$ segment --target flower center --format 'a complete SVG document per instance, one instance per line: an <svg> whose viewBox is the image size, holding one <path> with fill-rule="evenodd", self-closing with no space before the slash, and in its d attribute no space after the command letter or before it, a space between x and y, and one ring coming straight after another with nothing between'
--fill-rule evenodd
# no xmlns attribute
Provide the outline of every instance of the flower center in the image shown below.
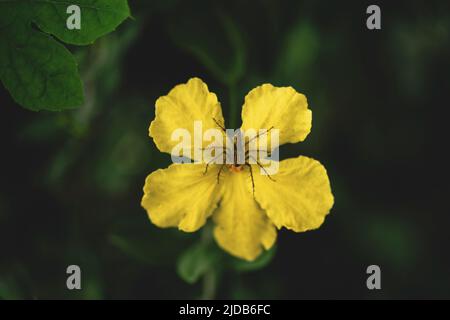
<svg viewBox="0 0 450 320"><path fill-rule="evenodd" d="M238 165L232 164L234 165L227 165L227 166L231 172L236 172L234 173L240 172L242 171L244 166L242 165L236 164Z"/></svg>

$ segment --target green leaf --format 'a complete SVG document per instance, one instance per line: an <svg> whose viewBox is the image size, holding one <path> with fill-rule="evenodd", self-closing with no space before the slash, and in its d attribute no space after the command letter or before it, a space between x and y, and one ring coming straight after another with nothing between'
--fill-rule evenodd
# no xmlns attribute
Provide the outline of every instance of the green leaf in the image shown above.
<svg viewBox="0 0 450 320"><path fill-rule="evenodd" d="M249 271L255 271L263 268L269 264L274 256L276 251L276 246L273 246L272 248L268 250L263 252L258 258L253 261L250 262L243 260L235 258L232 258L231 264L232 268L238 271L244 272Z"/></svg>
<svg viewBox="0 0 450 320"><path fill-rule="evenodd" d="M203 243L198 243L187 249L181 256L178 261L177 266L177 271L180 277L187 282L191 284L195 283L195 282L209 270L218 266L218 262L220 257L220 254L216 248L212 244L208 245Z"/></svg>
<svg viewBox="0 0 450 320"><path fill-rule="evenodd" d="M99 37L104 35L112 31L131 14L126 0L80 0L76 1L58 0L34 0L33 3L36 14L34 20L41 30L54 35L64 42L74 44L81 45L90 44ZM72 4L75 4L79 6L81 13L81 26L80 30L69 30L66 26L66 20L70 15L66 13L67 7Z"/></svg>
<svg viewBox="0 0 450 320"><path fill-rule="evenodd" d="M20 38L12 39L10 37L8 42L0 41L0 78L16 102L23 106L32 110L44 109L54 111L75 107L81 105L83 101L83 90L81 80L78 74L76 62L68 50L49 36L43 33L25 29L17 26L20 30ZM25 39L21 39L26 34Z"/></svg>
<svg viewBox="0 0 450 320"><path fill-rule="evenodd" d="M82 104L84 99L82 82L78 73L76 61L69 51L61 44L54 40L50 34L54 35L63 41L72 44L86 44L91 43L97 38L115 29L130 14L126 0L74 0L69 2L61 0L1 0L0 5L0 77L4 85L16 102L24 107L34 111L43 110L57 111L76 107ZM81 10L81 30L69 30L66 26L66 19L70 16L66 12L68 5L78 5ZM33 28L34 24L41 28L42 32Z"/></svg>

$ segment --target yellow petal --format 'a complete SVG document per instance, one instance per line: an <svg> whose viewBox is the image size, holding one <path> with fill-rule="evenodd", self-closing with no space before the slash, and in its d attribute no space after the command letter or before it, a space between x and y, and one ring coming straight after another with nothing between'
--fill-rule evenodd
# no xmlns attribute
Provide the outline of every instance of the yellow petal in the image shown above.
<svg viewBox="0 0 450 320"><path fill-rule="evenodd" d="M276 230L275 228L253 198L251 183L248 169L240 172L231 172L224 167L220 182L223 186L223 197L220 203L219 207L213 215L213 219L216 224L214 231L215 239L222 248L231 254L235 256L249 261L253 260L262 253L263 248L267 250L275 243L276 237Z"/></svg>
<svg viewBox="0 0 450 320"><path fill-rule="evenodd" d="M301 157L284 160L279 163L279 172L271 176L276 181L273 181L266 176L260 174L258 166L254 165L255 197L262 208L266 210L267 214L273 223L279 228L283 226L296 232L300 232L318 228L323 223L325 216L329 213L334 201L329 182L326 170L318 161L307 157L299 156Z"/></svg>
<svg viewBox="0 0 450 320"><path fill-rule="evenodd" d="M275 87L270 84L265 84L255 88L248 93L246 97L242 112L242 130L255 129L254 130L275 128L279 130L279 145L287 143L295 143L304 140L311 130L312 114L308 107L306 96L297 92L291 87Z"/></svg>
<svg viewBox="0 0 450 320"><path fill-rule="evenodd" d="M181 141L172 141L172 133L177 129L187 129L191 136L193 146L194 132L194 121L201 121L203 132L212 128L220 129L213 119L217 120L223 127L224 122L221 107L214 93L209 92L207 85L200 78L191 78L187 83L178 85L171 90L168 95L160 97L156 102L155 118L150 125L149 132L159 150L163 152L171 153L172 149ZM206 147L210 142L203 141L201 133L197 131L197 135L203 143L200 147ZM193 155L183 155L193 159Z"/></svg>
<svg viewBox="0 0 450 320"><path fill-rule="evenodd" d="M197 230L205 224L206 220L212 213L221 197L220 187L216 180L218 167L217 165L210 166L204 175L205 165L197 164L172 164L166 169L159 169L150 174L146 179L144 190L144 194L141 204L146 210L151 221L159 227L173 227L178 226L179 229L186 232L192 232Z"/></svg>

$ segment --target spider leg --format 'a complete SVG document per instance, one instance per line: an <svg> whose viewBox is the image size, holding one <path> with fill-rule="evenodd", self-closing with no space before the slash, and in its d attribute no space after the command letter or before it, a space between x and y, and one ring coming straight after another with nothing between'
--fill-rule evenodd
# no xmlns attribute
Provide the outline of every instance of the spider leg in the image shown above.
<svg viewBox="0 0 450 320"><path fill-rule="evenodd" d="M218 122L219 121L214 118L212 118L214 122L215 122L217 126L221 128L223 132L227 132L226 131L225 127Z"/></svg>
<svg viewBox="0 0 450 320"><path fill-rule="evenodd" d="M224 164L222 164L218 172L217 177L217 184L219 184L220 179L220 175L222 171L224 166L226 165Z"/></svg>
<svg viewBox="0 0 450 320"><path fill-rule="evenodd" d="M246 159L249 156L250 152L254 152L258 153L261 151L257 149L246 149L245 154ZM271 155L271 151L264 151L267 152L267 156L270 157Z"/></svg>
<svg viewBox="0 0 450 320"><path fill-rule="evenodd" d="M266 174L266 175L271 181L275 182L276 180L272 178L270 174L267 171L260 163L259 161L252 156L249 156L254 160L255 160L258 166L262 169L263 169Z"/></svg>
<svg viewBox="0 0 450 320"><path fill-rule="evenodd" d="M253 137L245 143L245 147L246 146L252 141L255 139L256 139L262 134L268 134L270 131L271 130L275 127L273 126L271 127L267 130L261 133L262 132L258 132L258 134L257 135Z"/></svg>
<svg viewBox="0 0 450 320"><path fill-rule="evenodd" d="M208 162L207 162L203 175L206 175L209 165L219 157L220 156L225 154L223 152L221 153L220 154L216 156Z"/></svg>
<svg viewBox="0 0 450 320"><path fill-rule="evenodd" d="M248 163L244 164L249 167L250 174L252 183L252 190L253 196L255 199L255 187L253 173L252 166Z"/></svg>
<svg viewBox="0 0 450 320"><path fill-rule="evenodd" d="M208 150L217 148L217 146L208 146L210 147L203 148L203 147L198 149L201 149L199 150L205 151L203 150ZM226 150L226 147L224 146L222 146L222 150Z"/></svg>
<svg viewBox="0 0 450 320"><path fill-rule="evenodd" d="M226 160L226 154L228 150L229 149L225 146L222 146L222 153L219 154L212 159L212 160L207 163L207 168L209 164L216 159L221 155L223 154L224 156L224 164ZM217 146L209 146L211 147L202 148L198 148L203 151L205 150L208 150L217 148ZM206 169L205 172L206 174Z"/></svg>

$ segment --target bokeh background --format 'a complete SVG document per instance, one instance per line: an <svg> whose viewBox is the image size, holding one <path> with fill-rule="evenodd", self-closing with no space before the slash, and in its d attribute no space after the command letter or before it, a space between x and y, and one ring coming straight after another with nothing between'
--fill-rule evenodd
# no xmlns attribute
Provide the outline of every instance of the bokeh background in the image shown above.
<svg viewBox="0 0 450 320"><path fill-rule="evenodd" d="M86 103L76 110L57 113L28 111L16 105L4 88L0 87L1 114L0 119L0 298L5 299L192 299L204 295L204 283L188 284L177 275L177 261L184 251L201 237L201 233L183 234L176 230L155 228L140 205L144 180L151 171L169 166L170 157L157 150L147 131L154 114L154 101L177 84L197 75L219 96L226 117L230 118L229 105L242 104L246 92L265 82L280 86L290 85L306 95L313 113L313 131L303 143L281 147L281 158L303 154L320 160L328 170L336 204L320 230L298 234L285 230L280 230L276 251L270 261L261 267L223 270L218 277L213 296L217 298L295 299L304 298L450 298L450 282L448 186L448 106L450 59L450 13L448 1L367 1L179 1L155 0L151 1L129 1L133 16L112 33L96 41L93 46L69 48L77 58L85 86ZM369 4L379 4L382 11L382 31L369 31L366 27L366 9ZM380 265L382 273L382 291L369 291L366 287L366 267L372 264ZM66 266L76 264L82 268L82 291L66 290Z"/></svg>

